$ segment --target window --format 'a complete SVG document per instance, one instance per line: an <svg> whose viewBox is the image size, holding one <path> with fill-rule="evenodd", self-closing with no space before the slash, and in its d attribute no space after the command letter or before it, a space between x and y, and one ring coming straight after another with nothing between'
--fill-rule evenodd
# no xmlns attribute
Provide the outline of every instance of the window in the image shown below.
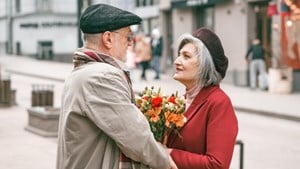
<svg viewBox="0 0 300 169"><path fill-rule="evenodd" d="M199 7L201 8L197 8L196 13L196 20L197 26L196 24L197 29L199 27L206 27L212 30L214 30L214 7Z"/></svg>
<svg viewBox="0 0 300 169"><path fill-rule="evenodd" d="M39 12L48 12L52 11L52 0L36 0L36 10Z"/></svg>
<svg viewBox="0 0 300 169"><path fill-rule="evenodd" d="M16 0L15 3L15 9L16 13L20 13L21 12L20 5L20 0Z"/></svg>
<svg viewBox="0 0 300 169"><path fill-rule="evenodd" d="M157 5L158 5L158 0L136 0L136 7L150 6Z"/></svg>
<svg viewBox="0 0 300 169"><path fill-rule="evenodd" d="M40 59L52 60L54 55L53 50L53 45L52 41L39 41L37 45L38 45L37 48L38 46L37 58Z"/></svg>

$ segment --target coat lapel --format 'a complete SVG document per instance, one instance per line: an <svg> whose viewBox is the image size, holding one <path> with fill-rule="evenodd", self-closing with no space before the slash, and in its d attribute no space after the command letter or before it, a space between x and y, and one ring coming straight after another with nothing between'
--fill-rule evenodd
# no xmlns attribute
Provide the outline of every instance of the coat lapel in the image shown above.
<svg viewBox="0 0 300 169"><path fill-rule="evenodd" d="M200 91L195 98L188 109L186 111L184 114L187 120L187 121L184 126L179 130L182 130L188 124L198 111L206 101L208 96L215 90L217 90L219 87L219 85L215 85L217 86L212 86L206 87L200 90ZM175 140L178 136L177 134L172 133L169 138L168 145L172 145L173 144Z"/></svg>
<svg viewBox="0 0 300 169"><path fill-rule="evenodd" d="M215 90L219 88L219 85L215 85L217 86L212 86L206 87L200 90L200 91L197 95L193 101L190 106L185 113L186 119L187 117L187 121L186 123L183 127L189 123L194 116L206 101L208 96Z"/></svg>

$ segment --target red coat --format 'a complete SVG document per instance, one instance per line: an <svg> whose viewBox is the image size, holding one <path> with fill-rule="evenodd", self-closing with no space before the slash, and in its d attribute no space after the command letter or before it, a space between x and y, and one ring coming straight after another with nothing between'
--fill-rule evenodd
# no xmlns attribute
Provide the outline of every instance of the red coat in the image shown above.
<svg viewBox="0 0 300 169"><path fill-rule="evenodd" d="M238 122L232 105L230 99L218 85L201 89L190 106L185 113L187 120L186 124L183 127L180 132L180 137L176 134L171 134L168 140L167 146L173 149L171 155L179 169L227 169L229 168L238 131Z"/></svg>

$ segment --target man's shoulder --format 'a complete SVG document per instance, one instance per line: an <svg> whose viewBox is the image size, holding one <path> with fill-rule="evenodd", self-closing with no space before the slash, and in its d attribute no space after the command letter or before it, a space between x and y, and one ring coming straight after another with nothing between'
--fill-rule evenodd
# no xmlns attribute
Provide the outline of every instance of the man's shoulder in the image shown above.
<svg viewBox="0 0 300 169"><path fill-rule="evenodd" d="M78 74L80 74L86 77L98 75L96 76L107 76L112 75L110 76L117 75L118 75L122 73L122 70L111 65L106 63L98 62L90 62L77 68L73 71L73 73Z"/></svg>

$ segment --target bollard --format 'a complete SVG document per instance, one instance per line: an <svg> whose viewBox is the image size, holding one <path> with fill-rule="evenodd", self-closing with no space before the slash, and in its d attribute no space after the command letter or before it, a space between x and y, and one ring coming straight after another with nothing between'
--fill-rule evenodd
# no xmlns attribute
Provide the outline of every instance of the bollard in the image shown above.
<svg viewBox="0 0 300 169"><path fill-rule="evenodd" d="M1 85L0 90L1 90L0 97L0 103L6 105L10 105L11 97L11 82L9 78L1 81Z"/></svg>
<svg viewBox="0 0 300 169"><path fill-rule="evenodd" d="M4 76L1 76L0 83L0 106L7 106L16 105L16 92L15 88L13 91L11 88L11 83L10 76L8 75ZM0 73L1 75L1 71Z"/></svg>
<svg viewBox="0 0 300 169"><path fill-rule="evenodd" d="M54 93L53 91L54 85L34 84L36 85L32 85L32 107L38 106L43 107L47 106L48 107L53 107L53 99Z"/></svg>

